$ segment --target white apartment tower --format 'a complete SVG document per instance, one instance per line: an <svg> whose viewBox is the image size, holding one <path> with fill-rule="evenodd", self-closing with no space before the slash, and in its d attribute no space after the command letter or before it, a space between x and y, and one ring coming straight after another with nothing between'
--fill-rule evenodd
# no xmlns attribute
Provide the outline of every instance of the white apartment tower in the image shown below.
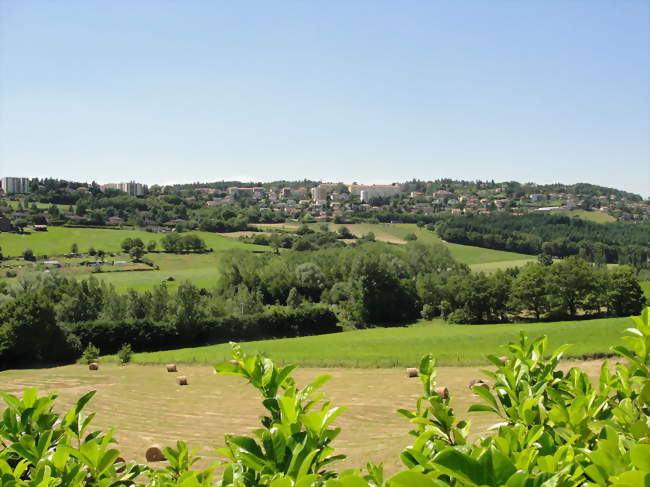
<svg viewBox="0 0 650 487"><path fill-rule="evenodd" d="M1 181L2 183L2 188L5 194L25 194L29 192L30 181L29 178L13 177L3 177Z"/></svg>

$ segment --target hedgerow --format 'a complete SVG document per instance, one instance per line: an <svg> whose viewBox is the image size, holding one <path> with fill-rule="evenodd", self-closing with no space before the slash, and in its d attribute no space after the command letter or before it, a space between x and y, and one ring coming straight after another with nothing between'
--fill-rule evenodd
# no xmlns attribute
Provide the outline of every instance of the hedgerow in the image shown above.
<svg viewBox="0 0 650 487"><path fill-rule="evenodd" d="M196 459L183 442L164 449L167 467L159 469L122 460L113 444L113 431L103 432L89 429L93 416L82 412L95 392L84 395L65 416L53 412L56 394L39 396L34 388L24 391L22 398L0 393L6 405L0 425L0 485L10 487L98 486L197 487L202 486L231 487L443 487L447 486L564 487L584 486L647 487L650 483L650 311L648 307L624 338L626 345L612 348L624 360L614 366L604 362L595 386L579 367L563 372L557 368L567 345L549 354L545 336L531 342L523 334L518 342L507 345L507 357L488 356L496 369L485 372L489 383L477 383L472 389L483 401L470 407L470 411L490 413L500 418L492 433L470 442L470 423L456 416L448 390L437 385L435 359L431 354L423 358L417 370L424 389L413 410L399 410L413 425L413 443L400 454L404 470L386 479L381 465L367 464L363 469L336 471L334 465L345 457L336 453L333 442L341 431L332 424L345 409L331 404L317 391L330 377L321 376L305 387L298 387L292 376L294 366L279 367L267 357L245 355L237 345L233 345L233 360L215 366L216 374L243 376L260 394L266 413L252 436L227 435L221 453L226 459L203 470L191 469Z"/></svg>

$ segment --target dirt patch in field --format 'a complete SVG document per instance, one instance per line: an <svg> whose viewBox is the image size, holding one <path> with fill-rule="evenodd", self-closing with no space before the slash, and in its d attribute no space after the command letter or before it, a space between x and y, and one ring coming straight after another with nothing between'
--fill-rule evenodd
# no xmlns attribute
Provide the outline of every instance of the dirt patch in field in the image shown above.
<svg viewBox="0 0 650 487"><path fill-rule="evenodd" d="M75 365L49 369L13 370L0 373L1 391L16 394L29 387L36 387L42 392L59 391L58 411L66 411L79 396L90 390L98 391L87 410L98 413L93 424L100 429L117 428L117 437L122 456L128 460L143 462L146 449L152 444L169 445L180 439L186 440L192 448L198 447L203 458L201 466L217 459L214 449L223 445L224 434L249 434L259 426L259 416L264 412L258 394L241 377L215 376L210 366L180 366L178 372L188 378L189 386L179 386L175 381L176 374L168 374L164 366L113 365L101 363L98 371L89 371L86 365ZM388 473L400 469L399 452L413 440L408 434L410 423L394 412L399 408L413 409L422 390L418 378L407 379L403 369L322 369L305 368L296 370L295 375L298 385L304 385L322 373L333 377L322 389L333 404L348 407L335 423L343 430L334 444L336 450L349 456L338 468L363 466L367 461L384 462ZM467 388L469 381L481 375L476 367L440 367L438 385L448 387L453 399L453 405L458 415L472 420L473 430L478 434L497 421L496 417L486 414L466 414L467 408L478 400ZM562 364L564 369L577 365L592 376L597 376L601 361Z"/></svg>

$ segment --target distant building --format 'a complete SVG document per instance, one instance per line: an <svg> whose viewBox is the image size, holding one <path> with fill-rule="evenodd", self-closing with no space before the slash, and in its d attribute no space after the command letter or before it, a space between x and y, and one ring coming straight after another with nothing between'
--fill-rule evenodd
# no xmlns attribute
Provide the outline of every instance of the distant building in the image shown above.
<svg viewBox="0 0 650 487"><path fill-rule="evenodd" d="M328 192L327 188L322 186L318 186L311 189L311 193L312 199L313 200L320 203L322 202L326 202L327 200L327 196Z"/></svg>
<svg viewBox="0 0 650 487"><path fill-rule="evenodd" d="M3 177L1 181L2 185L2 189L4 190L5 194L24 194L29 193L30 182L29 178L17 177Z"/></svg>
<svg viewBox="0 0 650 487"><path fill-rule="evenodd" d="M104 192L106 189L114 189L122 191L132 196L143 196L147 190L147 186L143 184L132 181L131 182L109 183L101 185L101 188Z"/></svg>
<svg viewBox="0 0 650 487"><path fill-rule="evenodd" d="M256 199L262 199L265 195L265 191L263 187L254 187L250 188L246 187L231 187L227 188L227 194L235 198L239 198L246 197Z"/></svg>
<svg viewBox="0 0 650 487"><path fill-rule="evenodd" d="M390 197L399 194L403 191L399 185L352 185L348 186L350 194L360 197L361 201L365 202L378 197Z"/></svg>

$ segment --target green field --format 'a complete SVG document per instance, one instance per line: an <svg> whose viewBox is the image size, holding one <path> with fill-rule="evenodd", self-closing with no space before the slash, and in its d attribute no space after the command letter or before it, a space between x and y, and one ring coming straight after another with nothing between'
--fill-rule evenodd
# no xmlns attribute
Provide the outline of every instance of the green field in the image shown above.
<svg viewBox="0 0 650 487"><path fill-rule="evenodd" d="M188 280L198 286L208 288L214 286L218 277L217 265L222 251L230 249L241 249L255 251L269 251L269 247L249 244L237 240L206 232L192 232L202 237L208 247L215 251L203 254L183 254L147 253L145 257L159 267L158 271L142 265L145 270L136 270L117 272L122 268L109 265L103 265L103 273L91 274L98 279L113 284L118 292L123 292L130 288L140 291L147 290L173 276L174 280L167 283L171 291L182 282ZM165 235L140 231L51 227L47 232L36 232L26 235L0 233L0 245L5 256L12 255L20 255L25 248L30 248L38 255L56 256L68 252L72 243L77 243L81 252L85 252L91 247L117 253L124 238L140 238L146 243L153 239L158 242ZM68 259L56 257L61 263L72 265L53 272L80 278L90 277L92 268L77 265L82 259ZM38 266L20 261L4 261L5 265L12 263L19 276L25 276L40 272ZM131 260L126 254L118 253L115 257L107 257L106 260ZM3 278L12 285L18 280Z"/></svg>
<svg viewBox="0 0 650 487"><path fill-rule="evenodd" d="M459 262L470 265L474 269L474 265L481 265L474 270L491 272L499 268L503 268L523 265L527 262L536 260L535 256L517 253L482 248L445 242L438 237L435 233L423 228L418 228L416 224L396 224L382 223L380 224L353 224L347 225L329 224L331 230L336 230L341 226L347 226L353 234L359 237L369 232L373 232L377 240L395 243L405 243L404 237L410 233L416 234L419 242L428 243L442 243L448 247L453 258Z"/></svg>
<svg viewBox="0 0 650 487"><path fill-rule="evenodd" d="M167 286L171 291L184 281L191 281L195 286L209 288L215 285L219 275L217 264L221 255L218 251L211 253L194 255L189 254L147 254L147 257L161 268L157 270L118 272L108 272L93 274L96 278L113 284L118 292L123 292L130 288L139 291L147 290L160 283L166 281ZM175 281L167 281L167 277L173 277Z"/></svg>
<svg viewBox="0 0 650 487"><path fill-rule="evenodd" d="M152 240L159 242L165 234L142 231L83 228L49 227L48 232L33 232L26 234L0 233L0 246L5 256L16 256L22 254L24 249L31 248L36 255L60 255L69 252L72 244L77 243L80 252L87 252L91 247L108 251L119 251L121 243L125 238L140 238L146 244ZM208 232L189 232L200 236L205 242L207 247L216 251L237 248L269 251L268 247L251 245Z"/></svg>
<svg viewBox="0 0 650 487"><path fill-rule="evenodd" d="M616 218L606 213L599 211L573 210L569 211L553 211L554 214L560 214L571 217L576 217L597 223L608 223L615 222Z"/></svg>
<svg viewBox="0 0 650 487"><path fill-rule="evenodd" d="M33 204L39 209L46 210L52 206L56 206L61 212L69 211L71 206L74 210L75 206L76 205L57 204L37 202L27 202L23 199L20 199L20 201L9 200L5 200L8 205L12 208L17 208L20 202L24 208L31 208Z"/></svg>
<svg viewBox="0 0 650 487"><path fill-rule="evenodd" d="M620 337L624 329L633 325L629 317L572 322L484 325L452 325L437 321L405 327L366 329L326 335L243 343L242 348L249 353L263 353L279 361L294 363L304 366L331 367L395 367L413 365L426 353L433 353L442 365L473 365L486 363L485 355L489 353L499 353L500 346L517 338L522 330L533 338L545 334L549 336L551 346L556 347L565 343L575 344L567 355L572 356L608 352L610 347L621 342ZM134 354L134 363L212 363L228 359L231 353L228 343L210 346L149 353Z"/></svg>

